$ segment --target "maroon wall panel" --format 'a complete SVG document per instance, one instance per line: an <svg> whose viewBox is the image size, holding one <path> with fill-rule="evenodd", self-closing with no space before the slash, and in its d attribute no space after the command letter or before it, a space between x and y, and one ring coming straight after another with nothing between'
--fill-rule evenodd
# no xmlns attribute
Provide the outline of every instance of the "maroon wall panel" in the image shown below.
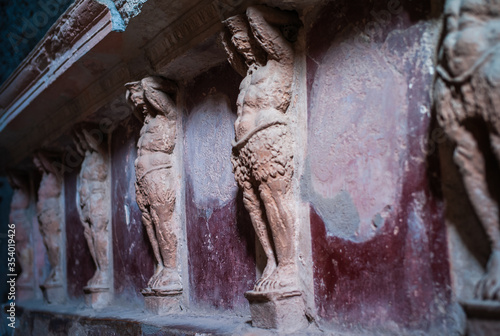
<svg viewBox="0 0 500 336"><path fill-rule="evenodd" d="M411 13L398 1L338 1L326 6L308 34L307 64L308 70L308 144L307 171L304 181L311 206L311 223L316 304L320 318L325 322L388 327L392 321L399 327L426 327L437 321L448 306L450 298L450 281L444 222L444 206L438 194L431 192L429 174L427 154L427 139L431 122L431 108L430 93L432 89L435 41L428 39L429 33L440 33L424 20L429 14L429 3L413 4Z"/></svg>
<svg viewBox="0 0 500 336"><path fill-rule="evenodd" d="M255 280L255 255L253 229L247 213L242 205L242 197L234 180L230 158L231 148L231 141L234 137L233 125L235 118L234 107L241 79L227 64L209 71L195 80L194 85L188 88L187 112L184 123L184 158L186 182L186 211L187 239L189 254L189 270L191 293L191 302L200 307L231 308L248 311L248 304L244 296L244 292L251 289Z"/></svg>
<svg viewBox="0 0 500 336"><path fill-rule="evenodd" d="M112 173L112 220L113 224L112 228L114 275L114 285L116 293L121 295L140 296L140 290L145 287L154 270L154 256L141 219L141 212L137 205L135 195L135 169L134 164L137 154L136 145L141 126L135 118L131 117L113 132L111 149Z"/></svg>
<svg viewBox="0 0 500 336"><path fill-rule="evenodd" d="M80 219L77 207L77 177L79 173L79 166L64 175L65 216L66 228L66 256L68 292L69 297L74 298L83 297L83 287L87 284L88 280L92 277L96 269L94 262L92 259L88 245L84 236L84 229Z"/></svg>

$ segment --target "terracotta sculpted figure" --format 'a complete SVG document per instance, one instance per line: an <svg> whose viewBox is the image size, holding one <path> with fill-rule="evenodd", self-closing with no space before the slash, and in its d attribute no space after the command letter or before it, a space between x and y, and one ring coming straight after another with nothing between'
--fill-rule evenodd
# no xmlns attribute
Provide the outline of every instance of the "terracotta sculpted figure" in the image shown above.
<svg viewBox="0 0 500 336"><path fill-rule="evenodd" d="M291 182L294 171L293 162L292 143L286 115L287 110L290 105L294 68L294 54L292 43L295 39L300 22L296 13L277 10L266 6L249 7L244 15L240 15L229 18L225 22L230 34L223 34L223 42L230 63L244 78L240 85L240 91L237 101L237 118L235 122L236 140L233 144L233 163L235 178L243 192L245 208L249 211L254 228L267 257L267 263L262 275L254 287L254 292L270 292L294 290L298 288L295 237L295 215L293 202L291 198Z"/></svg>
<svg viewBox="0 0 500 336"><path fill-rule="evenodd" d="M9 183L14 191L11 203L9 222L15 224L16 255L22 270L21 276L16 281L17 287L31 287L34 283L34 267L33 248L30 236L32 226L31 223L32 218L30 214L30 194L29 181L27 176L23 178L20 174L12 173L9 176Z"/></svg>
<svg viewBox="0 0 500 336"><path fill-rule="evenodd" d="M108 174L107 155L105 147L100 138L93 137L86 128L81 128L75 132L75 142L78 152L84 157L79 174L79 184L78 188L79 200L78 208L81 221L84 227L84 234L89 247L90 252L96 266L96 271L94 275L87 284L87 289L109 289L110 285L109 280L109 236L108 232L109 218L109 194L106 180Z"/></svg>
<svg viewBox="0 0 500 336"><path fill-rule="evenodd" d="M176 200L174 187L175 177L172 171L173 158L176 136L176 119L177 111L176 106L172 98L176 91L176 86L166 79L159 77L147 77L140 81L126 84L127 90L127 99L135 108L134 112L144 125L141 130L138 142L138 157L135 163L136 171L136 197L138 205L142 212L142 219L152 246L157 263L155 273L149 281L148 286L143 292L154 292L159 294L166 292L181 291L182 287L177 268L177 249L178 245L177 230L173 220L173 214Z"/></svg>
<svg viewBox="0 0 500 336"><path fill-rule="evenodd" d="M500 244L499 205L490 192L487 184L484 157L473 134L465 125L469 120L478 119L484 124L484 130L489 136L491 147L500 165L500 1L476 0L448 0L445 7L446 33L439 55L438 77L435 88L435 99L439 122L447 134L456 144L453 161L459 166L468 195L477 214L491 242L492 251L485 274L476 287L476 296L483 299L500 300Z"/></svg>
<svg viewBox="0 0 500 336"><path fill-rule="evenodd" d="M37 168L42 174L42 179L38 190L37 213L44 244L46 248L51 269L49 274L42 286L46 288L63 286L61 258L61 231L62 213L61 209L60 198L62 187L62 178L50 162L48 157L43 152L37 152L34 156L34 163Z"/></svg>

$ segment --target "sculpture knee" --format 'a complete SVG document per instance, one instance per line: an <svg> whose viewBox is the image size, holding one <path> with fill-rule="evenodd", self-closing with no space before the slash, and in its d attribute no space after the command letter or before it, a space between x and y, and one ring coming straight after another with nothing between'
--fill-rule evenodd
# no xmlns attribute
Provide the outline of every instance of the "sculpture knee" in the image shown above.
<svg viewBox="0 0 500 336"><path fill-rule="evenodd" d="M453 156L454 161L459 167L462 171L466 173L475 170L475 171L484 169L484 160L482 156L476 141L471 134L465 133L458 141Z"/></svg>
<svg viewBox="0 0 500 336"><path fill-rule="evenodd" d="M149 212L143 212L142 215L142 219L143 225L147 228L153 227L152 226L152 220L150 215Z"/></svg>
<svg viewBox="0 0 500 336"><path fill-rule="evenodd" d="M243 196L243 203L246 209L250 211L261 208L260 207L260 202L254 192L251 188L247 189L244 189Z"/></svg>
<svg viewBox="0 0 500 336"><path fill-rule="evenodd" d="M105 217L107 216L96 216L93 218L92 225L92 231L95 233L99 233L107 230L109 220Z"/></svg>
<svg viewBox="0 0 500 336"><path fill-rule="evenodd" d="M84 235L87 236L91 234L91 230L90 226L89 221L88 219L84 219L82 222L82 224L84 228Z"/></svg>

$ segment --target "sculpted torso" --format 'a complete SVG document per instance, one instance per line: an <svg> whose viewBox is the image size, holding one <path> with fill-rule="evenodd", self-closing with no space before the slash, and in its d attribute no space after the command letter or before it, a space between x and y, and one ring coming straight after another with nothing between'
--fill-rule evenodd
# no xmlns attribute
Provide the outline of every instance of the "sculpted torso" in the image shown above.
<svg viewBox="0 0 500 336"><path fill-rule="evenodd" d="M60 197L62 188L61 181L52 169L53 168L44 154L36 153L34 159L34 163L42 174L42 179L38 191L37 215L40 225L40 232L42 236L51 268L50 273L45 280L43 284L44 288L51 287L61 287L62 278L60 258L61 236L61 214ZM53 298L48 298L49 302L52 300L60 300L60 297L56 296Z"/></svg>
<svg viewBox="0 0 500 336"><path fill-rule="evenodd" d="M150 241L156 261L155 272L148 282L148 286L141 292L147 296L154 296L167 293L176 295L182 292L182 284L177 269L177 232L176 223L173 216L176 201L175 192L175 179L172 178L173 154L176 136L176 115L177 108L173 97L177 90L175 84L164 78L151 76L138 81L126 84L127 89L127 100L134 106L134 112L143 125L137 145L138 151L138 156L135 162L136 174L136 201L142 213L142 220Z"/></svg>
<svg viewBox="0 0 500 336"><path fill-rule="evenodd" d="M28 194L24 191L20 189L15 189L13 197L11 202L10 223L25 223L27 220L26 211L29 206L29 198Z"/></svg>
<svg viewBox="0 0 500 336"><path fill-rule="evenodd" d="M298 291L295 239L295 220L294 205L291 201L291 181L293 174L293 156L289 134L286 113L290 105L294 68L293 32L301 25L296 12L284 11L265 6L248 7L245 15L238 15L228 18L225 22L230 34L223 33L222 39L230 63L244 78L240 85L240 91L237 101L237 118L235 122L236 141L233 145L232 161L236 179L243 192L243 202L250 215L256 233L266 255L266 266L254 287L254 292Z"/></svg>
<svg viewBox="0 0 500 336"><path fill-rule="evenodd" d="M293 70L292 64L280 63L274 60L269 60L265 66L259 66L255 65L249 68L246 76L240 85L240 93L237 100L237 118L235 122L236 139L239 140L255 129L277 121L283 121L285 113L289 103Z"/></svg>
<svg viewBox="0 0 500 336"><path fill-rule="evenodd" d="M175 148L176 126L175 121L169 119L163 115L152 116L148 113L145 118L144 125L141 130L141 135L137 144L138 150L138 157L136 161L136 172L137 176L142 176L150 170L160 166L167 166L171 164L170 156Z"/></svg>
<svg viewBox="0 0 500 336"><path fill-rule="evenodd" d="M61 192L61 187L59 182L54 174L44 173L42 179L38 193L39 200L37 204L37 209L39 213L48 210L59 211L58 208L53 209L53 202L59 202L59 196Z"/></svg>
<svg viewBox="0 0 500 336"><path fill-rule="evenodd" d="M458 76L472 68L483 54L500 42L500 34L498 34L500 27L500 19L494 8L495 6L487 3L486 1L463 0L459 1L460 7L460 17L452 17L448 20L457 21L451 25L456 25L456 30L448 33L443 43L443 53L451 75ZM495 8L500 8L498 3Z"/></svg>
<svg viewBox="0 0 500 336"><path fill-rule="evenodd" d="M86 151L85 158L82 164L82 168L80 172L80 199L81 205L85 207L87 204L87 200L93 195L97 193L105 193L105 184L107 173L106 166L100 154L96 152Z"/></svg>

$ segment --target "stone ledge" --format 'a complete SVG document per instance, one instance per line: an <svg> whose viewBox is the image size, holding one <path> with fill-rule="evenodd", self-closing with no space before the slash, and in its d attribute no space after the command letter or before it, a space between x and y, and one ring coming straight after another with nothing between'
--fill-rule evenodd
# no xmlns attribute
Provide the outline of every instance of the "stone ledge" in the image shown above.
<svg viewBox="0 0 500 336"><path fill-rule="evenodd" d="M295 333L282 333L264 330L252 327L250 323L250 316L242 316L228 315L223 312L204 313L200 312L196 313L182 313L159 316L149 313L135 301L116 303L103 309L91 309L82 302L74 302L63 305L47 305L38 300L19 303L16 307L16 334L23 335L42 335L46 336L59 335L142 335L146 336L180 335L197 336L222 335L239 335L254 336L277 335L324 335L320 330L311 325L308 329Z"/></svg>
<svg viewBox="0 0 500 336"><path fill-rule="evenodd" d="M467 316L467 336L500 335L500 302L492 301L470 300L460 302Z"/></svg>
<svg viewBox="0 0 500 336"><path fill-rule="evenodd" d="M98 332L99 335L205 335L232 335L237 334L245 328L249 317L199 316L188 314L180 314L165 316L157 316L146 312L140 307L131 307L133 303L111 306L97 311L87 307L82 303L76 303L65 305L45 305L40 301L32 301L16 305L17 326L15 331L21 335L53 335L92 334Z"/></svg>

